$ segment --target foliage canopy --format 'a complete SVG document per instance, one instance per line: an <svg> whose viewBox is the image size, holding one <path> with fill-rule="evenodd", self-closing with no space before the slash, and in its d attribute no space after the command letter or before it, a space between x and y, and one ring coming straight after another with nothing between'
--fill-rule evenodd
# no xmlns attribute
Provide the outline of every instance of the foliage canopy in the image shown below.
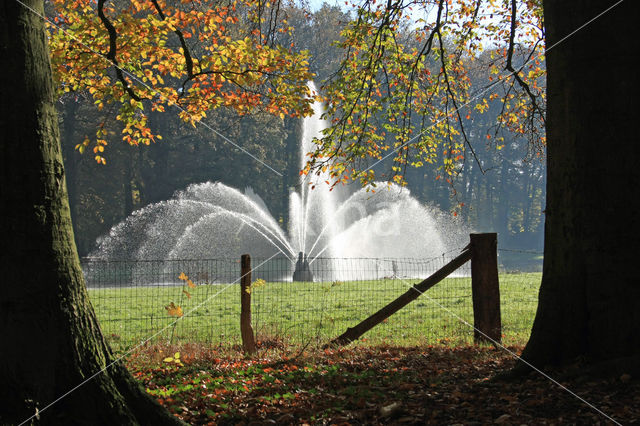
<svg viewBox="0 0 640 426"><path fill-rule="evenodd" d="M375 185L377 164L392 169L388 179L406 185L406 168L437 164L442 178L459 172L470 157L483 169L474 149L470 128L475 117L497 103L500 110L497 119L486 128L485 140L500 150L505 145L502 136L504 129L528 139L529 152L540 156L545 145L544 126L545 109L542 7L538 1L438 0L376 2L369 0L349 5L354 13L332 44L343 56L336 71L325 80L321 91L327 106L325 116L331 124L313 152L303 173L329 171L333 185L350 179ZM176 106L181 119L194 125L212 109L226 106L243 115L261 109L280 118L311 114L307 81L312 78L309 51L297 49L288 14L295 18L294 8L257 0L234 0L230 2L141 0L123 3L104 0L53 1L56 23L66 31L51 31L53 65L61 93L87 91L98 109L118 109L116 119L122 122L122 139L131 144L149 144L162 137L148 126L149 112ZM96 162L104 163L108 114L97 129L93 146ZM82 151L91 144L89 136L77 148Z"/></svg>
<svg viewBox="0 0 640 426"><path fill-rule="evenodd" d="M262 110L282 118L310 113L310 100L306 83L313 76L308 70L308 55L306 51L298 52L275 41L292 29L279 16L279 4L271 6L254 0L231 1L226 3L198 0L171 2L163 0L134 0L130 2L79 0L72 1L54 0L54 23L62 29L52 28L50 32L52 64L60 92L89 92L98 109L118 110L116 119L122 122L122 139L129 144L149 144L162 137L150 129L148 118L150 111L161 111L174 106L183 120L193 124L205 117L208 110L227 106L241 114ZM103 153L107 144L105 122L111 114L107 115L97 130L93 146L96 162L105 163ZM77 148L82 151L91 144L88 136Z"/></svg>
<svg viewBox="0 0 640 426"><path fill-rule="evenodd" d="M375 184L375 166L388 158L392 158L391 179L405 185L404 173L408 165L418 167L441 160L440 168L446 176L460 169L465 159L465 150L469 150L481 168L468 134L473 111L485 112L491 102L501 102L501 111L486 138L500 150L502 129L527 137L534 152L541 153L544 142L543 26L541 6L538 2L465 0L457 1L412 1L400 0L378 3L374 0L367 0L355 6L357 13L355 19L344 29L339 46L346 53L339 70L323 87L328 107L325 116L332 122L307 165L306 172L328 170L335 182L358 178L363 184ZM473 85L471 80L487 82L481 86ZM487 78L479 79L478 74L484 74Z"/></svg>

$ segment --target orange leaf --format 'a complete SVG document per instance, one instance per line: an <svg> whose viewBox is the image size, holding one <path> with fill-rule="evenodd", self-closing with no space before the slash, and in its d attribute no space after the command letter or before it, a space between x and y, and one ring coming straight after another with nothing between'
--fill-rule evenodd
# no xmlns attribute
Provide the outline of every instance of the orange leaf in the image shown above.
<svg viewBox="0 0 640 426"><path fill-rule="evenodd" d="M176 305L172 302L167 306L165 308L170 316L178 317L179 318L183 316L183 312L182 308L178 305Z"/></svg>

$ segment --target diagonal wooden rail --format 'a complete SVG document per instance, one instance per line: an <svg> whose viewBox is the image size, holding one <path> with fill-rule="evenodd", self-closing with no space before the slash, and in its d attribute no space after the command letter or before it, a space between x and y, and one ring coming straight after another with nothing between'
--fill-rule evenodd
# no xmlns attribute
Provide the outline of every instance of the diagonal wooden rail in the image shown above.
<svg viewBox="0 0 640 426"><path fill-rule="evenodd" d="M356 340L365 333L384 320L417 298L426 291L441 281L465 263L471 259L472 253L470 246L467 246L459 255L433 274L421 282L415 285L393 301L355 326L347 329L344 333L328 343L325 347L338 346L346 345Z"/></svg>

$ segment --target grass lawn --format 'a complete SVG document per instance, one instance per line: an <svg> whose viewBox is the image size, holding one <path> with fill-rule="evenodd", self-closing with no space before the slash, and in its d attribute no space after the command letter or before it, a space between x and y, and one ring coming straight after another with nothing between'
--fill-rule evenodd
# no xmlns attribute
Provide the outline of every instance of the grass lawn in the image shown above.
<svg viewBox="0 0 640 426"><path fill-rule="evenodd" d="M115 349L124 350L149 338L154 342L206 342L225 346L239 343L239 317L240 309L239 284L198 284L196 288L177 286L149 286L90 289L90 296L105 334ZM290 344L324 343L373 313L404 292L419 280L383 279L370 281L318 282L313 283L269 282L252 289L252 323L258 339L264 341L283 341ZM470 278L447 278L387 320L364 335L362 341L371 344L384 343L398 345L433 344L437 343L455 345L473 342L473 317ZM541 273L519 273L500 275L501 309L504 342L508 344L523 344L528 337L537 305L537 296ZM172 302L183 309L184 316L178 320L170 315L165 307Z"/></svg>

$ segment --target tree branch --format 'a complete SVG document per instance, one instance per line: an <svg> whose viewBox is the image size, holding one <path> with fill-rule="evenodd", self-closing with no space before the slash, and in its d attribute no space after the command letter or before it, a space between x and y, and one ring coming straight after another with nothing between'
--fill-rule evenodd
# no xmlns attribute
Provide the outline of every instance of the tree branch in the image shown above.
<svg viewBox="0 0 640 426"><path fill-rule="evenodd" d="M176 28L174 31L178 38L181 46L183 50L183 55L185 59L186 70L188 76L187 80L194 78L194 73L193 68L194 64L192 56L189 48L186 43L184 36L180 29ZM166 18L166 16L162 10L157 0L151 0L151 1L159 16L163 22Z"/></svg>
<svg viewBox="0 0 640 426"><path fill-rule="evenodd" d="M460 110L455 99L455 95L451 87L448 73L446 69L446 64L444 59L445 53L441 32L438 27L437 33L440 49L440 58L447 92L452 102L456 116L465 144L470 150L482 174L486 173L473 147L467 136L461 115ZM452 134L449 130L449 136ZM447 118L449 115L447 112Z"/></svg>
<svg viewBox="0 0 640 426"><path fill-rule="evenodd" d="M102 55L109 60L114 66L117 78L120 82L127 93L131 98L137 101L141 101L142 100L133 90L125 78L116 58L117 50L117 32L115 28L104 13L104 6L105 0L98 0L98 15L109 36L109 51L105 54Z"/></svg>
<svg viewBox="0 0 640 426"><path fill-rule="evenodd" d="M511 18L509 40L506 64L505 69L511 73L518 84L527 94L531 100L533 110L538 112L544 124L545 122L545 115L541 108L538 104L536 96L532 93L528 84L519 76L520 68L517 72L514 68L512 63L515 45L515 38L517 27L517 4L516 0L511 0Z"/></svg>

